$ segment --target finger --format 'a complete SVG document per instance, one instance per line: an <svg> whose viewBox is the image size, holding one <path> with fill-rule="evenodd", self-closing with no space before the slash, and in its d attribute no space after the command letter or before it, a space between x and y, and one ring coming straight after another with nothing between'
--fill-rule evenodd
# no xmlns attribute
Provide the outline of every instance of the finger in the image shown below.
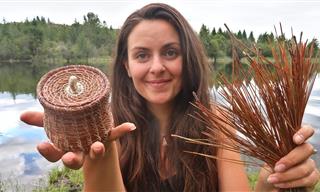
<svg viewBox="0 0 320 192"><path fill-rule="evenodd" d="M43 112L33 111L25 111L27 112L23 112L20 116L20 120L28 124L37 126L42 127L43 125Z"/></svg>
<svg viewBox="0 0 320 192"><path fill-rule="evenodd" d="M262 189L263 187L264 191L272 191L274 188L273 184L268 181L267 179L269 175L273 172L272 168L271 168L266 164L264 164L262 168L261 167L257 182L255 187L258 189Z"/></svg>
<svg viewBox="0 0 320 192"><path fill-rule="evenodd" d="M277 173L271 174L268 178L268 182L273 184L286 182L296 180L301 179L310 175L316 168L315 162L311 159L308 159L308 160L284 172Z"/></svg>
<svg viewBox="0 0 320 192"><path fill-rule="evenodd" d="M314 148L311 144L307 143L303 143L295 148L289 153L284 157L279 160L276 164L274 170L276 172L284 172L284 171L289 169L294 166L303 162L309 158L314 152Z"/></svg>
<svg viewBox="0 0 320 192"><path fill-rule="evenodd" d="M124 123L112 129L110 135L108 139L109 140L111 141L119 138L125 134L132 131L136 129L136 127L133 123L129 123L128 122Z"/></svg>
<svg viewBox="0 0 320 192"><path fill-rule="evenodd" d="M304 125L297 131L298 132L294 134L293 138L294 142L298 145L303 143L314 134L314 128L312 126L308 125Z"/></svg>
<svg viewBox="0 0 320 192"><path fill-rule="evenodd" d="M83 152L67 152L67 153L63 155L61 159L62 159L63 164L67 167L71 169L75 169L76 170L81 168L84 162L84 156Z"/></svg>
<svg viewBox="0 0 320 192"><path fill-rule="evenodd" d="M104 156L105 151L105 147L103 143L96 141L98 142L93 143L91 146L90 150L89 155L91 159L99 159Z"/></svg>
<svg viewBox="0 0 320 192"><path fill-rule="evenodd" d="M304 177L304 178L287 182L275 184L274 186L280 188L294 188L299 187L314 188L314 187L317 183L319 179L319 172L316 170L314 170L308 177Z"/></svg>
<svg viewBox="0 0 320 192"><path fill-rule="evenodd" d="M37 149L41 155L47 159L47 160L51 162L55 162L59 160L60 160L64 153L59 149L57 148L52 144L48 142L42 142L44 143L40 143L37 147Z"/></svg>

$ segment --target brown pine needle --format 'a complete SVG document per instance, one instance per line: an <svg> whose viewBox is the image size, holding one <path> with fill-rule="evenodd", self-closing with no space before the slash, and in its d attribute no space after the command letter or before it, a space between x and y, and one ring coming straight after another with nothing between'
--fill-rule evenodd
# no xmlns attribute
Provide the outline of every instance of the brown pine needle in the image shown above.
<svg viewBox="0 0 320 192"><path fill-rule="evenodd" d="M299 43L294 36L290 41L285 40L281 25L281 36L276 38L274 42L270 42L270 46L274 60L272 61L260 54L256 46L249 47L237 39L226 26L229 32L233 46L233 76L230 82L223 74L221 78L219 95L223 98L222 102L213 101L213 109L209 109L202 105L195 95L196 100L193 104L198 110L195 114L190 115L202 122L207 126L207 131L203 134L207 136L208 140L199 140L187 138L173 134L173 136L195 144L206 145L234 152L239 152L245 155L250 156L263 161L270 167L274 167L275 163L297 146L293 141L293 135L300 129L305 108L312 89L315 78L317 74L316 69L316 65L320 61L313 56L314 50L314 42L309 44L301 42L301 36ZM233 160L210 155L187 151L189 153L230 162L256 166L260 164L254 162ZM237 48L243 53L250 63L249 70L243 69L241 62L237 54ZM306 189L300 188L288 189L285 191L303 191Z"/></svg>

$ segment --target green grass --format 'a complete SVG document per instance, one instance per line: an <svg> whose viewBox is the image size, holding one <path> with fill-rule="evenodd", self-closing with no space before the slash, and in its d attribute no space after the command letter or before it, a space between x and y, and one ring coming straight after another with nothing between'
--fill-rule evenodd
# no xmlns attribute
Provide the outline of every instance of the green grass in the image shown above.
<svg viewBox="0 0 320 192"><path fill-rule="evenodd" d="M32 191L35 192L75 192L82 191L83 185L83 178L82 171L80 170L73 170L63 167L65 168L55 168L51 170L49 174L48 179L43 179L39 180L39 183L37 188ZM2 192L6 191L10 188L14 191L20 192L24 191L23 188L18 185L17 184L13 186L12 183L8 187L8 182L0 179L0 192ZM248 174L249 183L252 190L254 190L255 183L257 182L258 176L258 172L252 172ZM320 192L320 183L318 183L313 191L316 192Z"/></svg>
<svg viewBox="0 0 320 192"><path fill-rule="evenodd" d="M249 182L250 187L253 192L256 183L258 179L259 173L258 172L254 172L254 173L247 174Z"/></svg>
<svg viewBox="0 0 320 192"><path fill-rule="evenodd" d="M316 186L314 191L316 192L320 192L320 183L318 181L318 184Z"/></svg>
<svg viewBox="0 0 320 192"><path fill-rule="evenodd" d="M65 168L55 168L50 171L48 179L46 184L43 184L44 180L40 180L39 183L39 187L33 190L35 192L62 192L66 191L71 192L81 191L83 186L83 178L82 171L80 170L73 170L63 167Z"/></svg>
<svg viewBox="0 0 320 192"><path fill-rule="evenodd" d="M81 191L83 186L83 180L82 171L80 170L76 171L65 168L56 168L52 170L51 171L49 175L48 186L44 188L36 190L34 191L39 192L52 192L73 191ZM258 179L259 172L252 172L248 174L248 178L251 189L254 190L255 185ZM320 183L318 183L313 191L316 192L320 192Z"/></svg>

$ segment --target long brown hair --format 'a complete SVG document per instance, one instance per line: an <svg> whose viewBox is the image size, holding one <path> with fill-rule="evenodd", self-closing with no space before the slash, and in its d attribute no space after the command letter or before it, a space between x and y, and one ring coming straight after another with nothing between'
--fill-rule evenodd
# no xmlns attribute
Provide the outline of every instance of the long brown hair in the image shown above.
<svg viewBox="0 0 320 192"><path fill-rule="evenodd" d="M195 92L204 106L209 106L210 101L208 79L209 70L207 57L198 37L191 27L181 14L175 9L165 4L160 4L156 3L147 5L131 14L124 23L119 33L112 77L112 111L116 126L125 122L131 122L135 124L137 128L135 131L120 138L121 147L120 160L123 179L127 190L130 191L159 191L161 182L159 174L160 155L159 124L146 105L145 99L139 95L135 89L132 81L128 76L126 71L125 64L128 58L128 38L133 28L143 20L150 20L159 19L167 21L175 28L179 35L183 60L182 79L182 89L176 97L174 102L173 111L168 129L169 133L180 135L191 138L206 138L202 133L205 129L204 124L188 116L194 113L195 108L190 105L190 102L194 101L193 92ZM203 146L189 144L177 139L168 138L169 148L166 156L173 165L175 169L175 176L167 179L172 190L177 191L214 191L218 189L215 161L204 157L187 154L182 151L186 150L212 154L216 155L216 149Z"/></svg>

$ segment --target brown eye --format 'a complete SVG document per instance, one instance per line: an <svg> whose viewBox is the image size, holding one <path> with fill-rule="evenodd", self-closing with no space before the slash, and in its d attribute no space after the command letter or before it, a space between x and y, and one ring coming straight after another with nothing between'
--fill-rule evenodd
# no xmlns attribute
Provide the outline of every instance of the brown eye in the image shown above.
<svg viewBox="0 0 320 192"><path fill-rule="evenodd" d="M170 59L176 58L178 54L178 52L174 49L169 49L165 51L164 56Z"/></svg>
<svg viewBox="0 0 320 192"><path fill-rule="evenodd" d="M149 58L148 54L144 53L145 52L141 52L136 55L136 59L140 62L144 62L147 61L148 57Z"/></svg>

